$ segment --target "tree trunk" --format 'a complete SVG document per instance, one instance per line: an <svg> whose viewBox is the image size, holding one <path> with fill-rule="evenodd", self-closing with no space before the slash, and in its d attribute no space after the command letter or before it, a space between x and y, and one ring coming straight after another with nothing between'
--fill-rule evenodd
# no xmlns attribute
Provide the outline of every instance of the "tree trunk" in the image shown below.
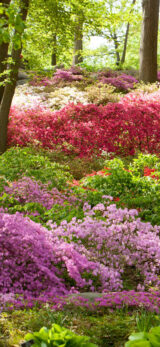
<svg viewBox="0 0 160 347"><path fill-rule="evenodd" d="M119 66L120 62L120 55L118 49L119 45L116 33L114 33L113 38L115 47L116 59L116 65Z"/></svg>
<svg viewBox="0 0 160 347"><path fill-rule="evenodd" d="M9 43L5 43L3 41L0 45L0 75L4 72L7 68L7 62L6 64L8 53L8 51ZM7 8L9 5L11 1L12 0L2 0L1 3L1 4ZM3 85L0 85L0 104L3 96L4 88L4 86ZM1 14L3 15L0 15L0 19L2 19L7 20L7 16L5 14ZM3 82L4 78L3 74L0 78L0 82ZM7 24L3 26L5 27L9 26Z"/></svg>
<svg viewBox="0 0 160 347"><path fill-rule="evenodd" d="M18 69L20 65L20 56L22 49L22 47L16 51L13 47L12 52L12 57L14 64L11 65L10 82L5 85L3 96L0 106L0 154L4 153L6 149L7 143L7 133L8 121L9 113L16 86L16 82L18 77ZM25 21L27 16L29 4L29 0L21 0L20 7L20 9L23 21ZM16 30L15 33L16 35Z"/></svg>
<svg viewBox="0 0 160 347"><path fill-rule="evenodd" d="M128 39L129 35L130 23L128 22L126 29L126 31L123 50L121 61L121 64L124 64L126 55L127 47ZM133 6L136 2L136 0L133 0L132 4Z"/></svg>
<svg viewBox="0 0 160 347"><path fill-rule="evenodd" d="M52 66L55 66L57 63L57 37L55 33L53 36L53 48L51 62Z"/></svg>
<svg viewBox="0 0 160 347"><path fill-rule="evenodd" d="M72 65L76 65L83 62L82 52L83 50L83 21L80 19L78 19L75 28L74 45L74 53Z"/></svg>
<svg viewBox="0 0 160 347"><path fill-rule="evenodd" d="M151 83L156 81L157 79L157 54L158 32L159 10L159 0L142 0L143 16L142 28L141 33L140 58L140 80Z"/></svg>

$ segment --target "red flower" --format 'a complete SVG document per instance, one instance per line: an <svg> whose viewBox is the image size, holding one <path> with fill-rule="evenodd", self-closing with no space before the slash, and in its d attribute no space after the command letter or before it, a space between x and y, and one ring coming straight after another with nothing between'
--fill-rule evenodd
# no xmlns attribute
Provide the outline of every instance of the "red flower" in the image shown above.
<svg viewBox="0 0 160 347"><path fill-rule="evenodd" d="M120 201L120 198L118 197L116 197L112 200L116 201Z"/></svg>

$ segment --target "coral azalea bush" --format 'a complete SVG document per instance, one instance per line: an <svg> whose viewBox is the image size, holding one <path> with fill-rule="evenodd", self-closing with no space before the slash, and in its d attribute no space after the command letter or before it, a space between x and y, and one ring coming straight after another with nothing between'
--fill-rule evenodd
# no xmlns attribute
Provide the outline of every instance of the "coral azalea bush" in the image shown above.
<svg viewBox="0 0 160 347"><path fill-rule="evenodd" d="M130 104L126 99L126 103L110 103L105 106L97 106L93 104L87 105L78 104L78 105L71 104L59 111L55 112L39 107L25 110L13 108L10 113L10 120L8 130L8 145L11 146L15 145L26 146L28 143L40 146L40 147L53 149L58 147L69 153L74 153L79 156L89 156L94 153L101 154L102 150L122 155L133 155L138 151L147 151L151 153L158 153L160 150L159 138L160 128L160 104L154 104L150 102L143 104Z"/></svg>

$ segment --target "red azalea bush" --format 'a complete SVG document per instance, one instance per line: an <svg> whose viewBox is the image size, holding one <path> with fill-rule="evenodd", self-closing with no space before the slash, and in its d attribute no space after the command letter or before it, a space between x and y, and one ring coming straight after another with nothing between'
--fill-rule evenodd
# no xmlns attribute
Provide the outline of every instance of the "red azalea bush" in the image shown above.
<svg viewBox="0 0 160 347"><path fill-rule="evenodd" d="M10 118L8 130L8 145L12 146L16 145L25 146L29 144L36 144L44 148L48 148L53 149L58 147L67 152L77 154L79 157L90 156L95 153L99 156L103 150L109 152L125 156L130 155L134 155L137 151L153 153L160 153L160 144L159 140L160 134L160 104L148 102L148 103L131 104L127 103L110 103L105 106L97 106L93 104L85 105L80 104L76 105L72 104L68 105L60 111L54 112L43 108L37 107L25 110L25 109L12 108L10 114Z"/></svg>

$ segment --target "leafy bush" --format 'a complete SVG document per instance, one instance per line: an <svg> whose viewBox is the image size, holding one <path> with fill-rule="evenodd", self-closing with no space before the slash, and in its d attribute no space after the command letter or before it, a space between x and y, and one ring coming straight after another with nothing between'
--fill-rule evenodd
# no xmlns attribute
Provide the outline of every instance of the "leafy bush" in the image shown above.
<svg viewBox="0 0 160 347"><path fill-rule="evenodd" d="M129 170L125 169L123 161L119 159L115 159L110 161L105 161L106 167L102 170L88 175L79 182L76 183L81 187L87 189L96 190L96 192L87 192L87 197L92 205L94 202L94 194L96 199L102 200L99 194L108 194L114 197L114 200L118 206L138 209L139 215L143 220L152 222L150 223L160 225L160 159L155 155L147 155L139 154L138 158L133 160L133 162L128 166Z"/></svg>
<svg viewBox="0 0 160 347"><path fill-rule="evenodd" d="M97 345L91 343L89 338L85 336L79 336L77 335L73 332L56 324L53 324L50 330L44 327L39 330L41 331L34 333L30 333L25 336L26 341L32 340L35 342L31 345L37 347L43 346L42 345L42 344L46 347L56 347L60 346L69 347L96 347Z"/></svg>
<svg viewBox="0 0 160 347"><path fill-rule="evenodd" d="M145 332L133 333L133 334L129 336L129 340L125 345L125 347L156 347L160 346L160 326L155 327L151 328L149 332Z"/></svg>
<svg viewBox="0 0 160 347"><path fill-rule="evenodd" d="M67 186L67 181L72 179L72 178L68 171L69 168L50 161L49 158L41 154L36 154L36 152L30 148L11 148L2 155L0 157L0 176L9 181L13 181L18 179L23 176L32 177L39 180L43 183L49 183L49 188L57 187L58 189L62 189Z"/></svg>
<svg viewBox="0 0 160 347"><path fill-rule="evenodd" d="M18 144L21 146L26 146L30 143L45 148L55 149L60 149L68 153L73 153L80 157L91 156L94 154L101 155L103 150L109 152L125 156L129 155L133 155L138 151L153 153L159 153L160 149L159 137L160 127L160 104L146 103L147 104L139 103L139 105L124 103L110 103L106 106L86 105L70 105L59 111L55 112L37 107L32 109L20 110L12 108L10 115L10 120L8 130L8 145L13 146Z"/></svg>
<svg viewBox="0 0 160 347"><path fill-rule="evenodd" d="M99 105L105 105L109 102L118 102L119 100L119 96L116 94L114 94L115 88L112 86L108 85L96 84L98 85L93 85L86 88L88 98L89 102Z"/></svg>
<svg viewBox="0 0 160 347"><path fill-rule="evenodd" d="M134 196L151 192L153 188L154 192L155 191L154 187L156 183L146 177L142 177L134 175L131 170L125 169L124 165L122 160L114 158L116 159L104 161L107 166L102 170L89 175L85 178L80 181L84 187L88 187L100 191L101 193L110 195L116 197L123 197L129 195L129 196L134 195Z"/></svg>

